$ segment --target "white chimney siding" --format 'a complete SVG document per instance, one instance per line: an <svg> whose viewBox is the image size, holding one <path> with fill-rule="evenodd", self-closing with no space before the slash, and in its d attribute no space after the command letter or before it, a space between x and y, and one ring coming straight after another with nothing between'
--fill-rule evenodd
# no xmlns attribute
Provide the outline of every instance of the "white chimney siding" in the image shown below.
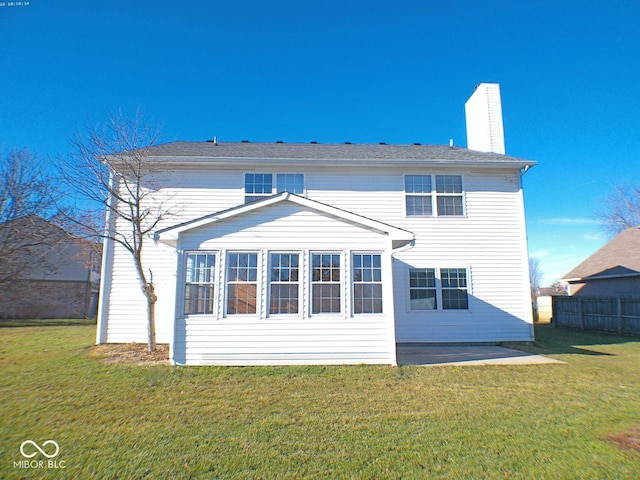
<svg viewBox="0 0 640 480"><path fill-rule="evenodd" d="M478 151L505 154L505 146L500 91L499 84L489 83L480 83L472 95L465 104L467 139L467 148Z"/></svg>

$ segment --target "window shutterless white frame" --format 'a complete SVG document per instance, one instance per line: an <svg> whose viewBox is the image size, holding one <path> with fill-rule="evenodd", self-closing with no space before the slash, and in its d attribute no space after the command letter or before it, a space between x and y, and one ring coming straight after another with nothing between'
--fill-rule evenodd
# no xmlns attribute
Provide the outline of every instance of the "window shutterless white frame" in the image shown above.
<svg viewBox="0 0 640 480"><path fill-rule="evenodd" d="M249 203L272 195L273 191L273 174L269 173L248 172L244 174L244 203Z"/></svg>
<svg viewBox="0 0 640 480"><path fill-rule="evenodd" d="M244 203L248 203L268 197L276 193L288 192L303 196L305 195L305 175L301 173L292 173L286 172L282 173L254 172L244 172Z"/></svg>
<svg viewBox="0 0 640 480"><path fill-rule="evenodd" d="M403 177L404 186L405 216L434 216L433 199L433 183L431 175L417 174L405 174Z"/></svg>
<svg viewBox="0 0 640 480"><path fill-rule="evenodd" d="M261 280L259 260L260 258L260 252L254 251L227 251L226 258L225 292L226 292L225 303L226 304L225 311L227 316L242 315L258 315L260 311L259 299L260 297L260 284Z"/></svg>
<svg viewBox="0 0 640 480"><path fill-rule="evenodd" d="M343 300L342 296L343 286L342 280L344 275L342 254L339 252L330 252L312 251L310 254L310 307L309 305L311 315L337 315L342 313L343 309Z"/></svg>
<svg viewBox="0 0 640 480"><path fill-rule="evenodd" d="M437 298L438 296L438 281L435 268L410 268L408 272L409 282L408 286L409 290L409 309L412 311L433 311L438 310L439 303Z"/></svg>
<svg viewBox="0 0 640 480"><path fill-rule="evenodd" d="M185 315L212 315L216 314L218 288L216 288L217 268L218 253L214 251L187 251L184 255L184 277L183 304L182 313Z"/></svg>
<svg viewBox="0 0 640 480"><path fill-rule="evenodd" d="M383 307L382 261L383 254L380 252L351 252L351 266L352 300L351 302L354 315L367 314L380 314L384 312Z"/></svg>
<svg viewBox="0 0 640 480"><path fill-rule="evenodd" d="M431 217L462 217L466 216L465 200L464 179L462 175L440 174L414 174L403 174L405 216L410 217L414 216Z"/></svg>
<svg viewBox="0 0 640 480"><path fill-rule="evenodd" d="M276 173L276 193L288 192L303 196L305 195L305 178L304 174L298 173Z"/></svg>
<svg viewBox="0 0 640 480"><path fill-rule="evenodd" d="M461 217L465 215L464 200L464 191L462 175L435 175L435 193L436 203L435 208L437 216L454 216Z"/></svg>
<svg viewBox="0 0 640 480"><path fill-rule="evenodd" d="M465 268L439 268L440 281L441 299L442 310L446 311L455 310L469 310L469 304L470 288L469 269Z"/></svg>
<svg viewBox="0 0 640 480"><path fill-rule="evenodd" d="M298 252L269 252L268 290L269 294L269 315L298 315L301 311L302 296L301 295L301 283L302 255Z"/></svg>

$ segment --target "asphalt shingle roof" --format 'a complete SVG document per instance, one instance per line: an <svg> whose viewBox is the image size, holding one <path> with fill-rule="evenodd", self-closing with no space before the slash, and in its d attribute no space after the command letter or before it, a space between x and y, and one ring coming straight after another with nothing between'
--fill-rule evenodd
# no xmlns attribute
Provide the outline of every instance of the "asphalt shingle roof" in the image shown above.
<svg viewBox="0 0 640 480"><path fill-rule="evenodd" d="M423 160L447 163L471 163L535 165L536 162L499 154L474 151L465 148L436 145L403 145L369 144L270 143L230 142L192 142L178 141L148 148L146 153L151 157L166 157L177 158L181 157L233 159L340 160L360 161L381 160Z"/></svg>
<svg viewBox="0 0 640 480"><path fill-rule="evenodd" d="M568 273L562 278L569 279L584 278L602 275L624 275L638 273L640 272L640 226L626 229Z"/></svg>

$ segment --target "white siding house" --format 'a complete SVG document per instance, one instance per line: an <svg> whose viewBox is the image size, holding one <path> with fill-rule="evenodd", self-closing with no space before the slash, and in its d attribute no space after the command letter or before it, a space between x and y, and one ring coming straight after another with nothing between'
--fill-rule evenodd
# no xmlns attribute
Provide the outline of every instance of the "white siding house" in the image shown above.
<svg viewBox="0 0 640 480"><path fill-rule="evenodd" d="M157 228L142 259L152 271L157 293L156 315L158 343L170 343L172 363L189 365L332 364L376 363L396 365L396 343L530 341L533 334L521 176L534 162L494 153L447 146L188 142L176 142L149 148L149 164L157 166L155 200L171 207L173 215ZM146 306L128 253L109 242L104 249L103 276L97 342L146 342Z"/></svg>

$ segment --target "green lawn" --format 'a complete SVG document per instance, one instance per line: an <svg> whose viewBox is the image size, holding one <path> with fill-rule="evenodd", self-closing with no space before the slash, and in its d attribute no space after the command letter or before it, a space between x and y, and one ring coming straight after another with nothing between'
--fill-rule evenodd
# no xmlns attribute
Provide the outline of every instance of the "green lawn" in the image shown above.
<svg viewBox="0 0 640 480"><path fill-rule="evenodd" d="M88 354L96 332L93 325L0 327L0 478L423 478L480 479L484 478L603 479L639 478L640 452L620 449L606 438L640 425L640 339L537 327L537 343L526 348L565 361L566 365L454 367L270 367L266 368L142 366L111 364ZM61 453L54 459L66 468L13 468L22 459L20 444L29 438L40 445L50 439L58 442Z"/></svg>

